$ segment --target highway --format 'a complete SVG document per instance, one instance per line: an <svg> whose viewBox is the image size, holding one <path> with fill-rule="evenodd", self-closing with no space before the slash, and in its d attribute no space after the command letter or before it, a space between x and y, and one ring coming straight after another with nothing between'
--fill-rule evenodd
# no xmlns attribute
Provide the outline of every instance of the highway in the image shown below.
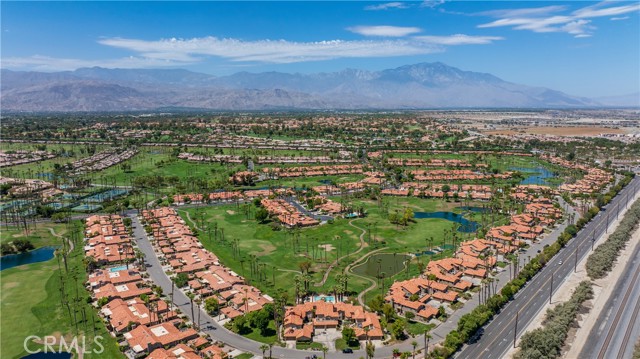
<svg viewBox="0 0 640 359"><path fill-rule="evenodd" d="M545 303L549 302L566 277L573 271L576 260L579 261L591 251L592 243L606 233L607 228L616 218L634 196L640 188L640 178L636 177L591 221L535 276L516 294L515 298L504 307L485 327L480 337L473 343L465 345L454 357L462 359L493 358L501 358L514 344L515 337L522 335L526 327L543 307Z"/></svg>
<svg viewBox="0 0 640 359"><path fill-rule="evenodd" d="M636 246L632 256L633 260L629 262L625 268L604 308L596 321L596 326L594 326L589 334L589 339L581 350L580 358L590 358L607 359L612 358L623 359L632 357L635 343L640 336L640 246Z"/></svg>

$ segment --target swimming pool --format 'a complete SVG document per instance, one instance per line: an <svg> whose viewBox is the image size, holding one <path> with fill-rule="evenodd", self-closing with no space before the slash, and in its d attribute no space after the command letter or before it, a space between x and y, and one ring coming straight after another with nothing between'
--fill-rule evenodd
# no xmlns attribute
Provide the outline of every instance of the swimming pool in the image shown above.
<svg viewBox="0 0 640 359"><path fill-rule="evenodd" d="M335 303L336 301L334 296L318 295L317 295L313 297L313 301L315 302L324 300L329 303Z"/></svg>
<svg viewBox="0 0 640 359"><path fill-rule="evenodd" d="M111 273L112 272L116 272L128 269L126 265L122 265L124 266L113 267L109 269Z"/></svg>

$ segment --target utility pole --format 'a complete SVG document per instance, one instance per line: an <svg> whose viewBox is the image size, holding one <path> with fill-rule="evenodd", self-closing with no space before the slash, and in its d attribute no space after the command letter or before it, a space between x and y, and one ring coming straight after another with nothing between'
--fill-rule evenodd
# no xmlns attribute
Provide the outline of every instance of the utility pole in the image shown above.
<svg viewBox="0 0 640 359"><path fill-rule="evenodd" d="M575 255L574 272L575 274L577 271L577 265L578 257L579 243L576 247Z"/></svg>
<svg viewBox="0 0 640 359"><path fill-rule="evenodd" d="M514 336L513 347L516 348L517 333L518 323L519 311L517 311L516 314L515 324L514 331Z"/></svg>
<svg viewBox="0 0 640 359"><path fill-rule="evenodd" d="M553 288L553 272L551 275L550 291L549 300L549 304L551 304Z"/></svg>

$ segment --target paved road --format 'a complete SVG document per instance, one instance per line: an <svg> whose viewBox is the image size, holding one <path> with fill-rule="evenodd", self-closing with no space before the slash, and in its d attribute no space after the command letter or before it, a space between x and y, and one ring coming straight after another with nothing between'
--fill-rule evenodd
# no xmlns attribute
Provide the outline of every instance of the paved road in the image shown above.
<svg viewBox="0 0 640 359"><path fill-rule="evenodd" d="M501 358L514 343L514 331L517 336L521 335L528 324L550 299L550 294L556 291L563 281L573 269L577 252L578 261L590 252L592 241L599 239L610 224L640 188L640 178L636 178L626 187L573 239L524 287L516 294L515 298L504 307L501 312L494 317L490 323L485 326L482 334L475 343L465 345L455 357L463 359L492 358ZM516 328L516 313L518 313L518 322Z"/></svg>
<svg viewBox="0 0 640 359"><path fill-rule="evenodd" d="M147 266L147 272L156 285L162 287L163 291L166 295L170 295L171 291L171 281L163 270L154 250L138 218L131 210L128 214L132 219L132 223L134 227L134 235L139 249L144 253ZM202 309L200 316L202 331L211 336L214 340L218 340L243 351L251 352L257 355L262 355L262 351L259 348L262 344L233 333L228 330L216 322ZM289 349L277 347L273 347L273 358L302 359L311 356L314 352ZM192 320L190 301L186 295L176 288L174 291L174 302L184 314ZM351 358L349 359L357 358L364 355L364 351L355 351L354 354L331 353L330 358L344 359ZM197 321L199 307L193 310ZM315 352L320 358L322 354L321 352Z"/></svg>
<svg viewBox="0 0 640 359"><path fill-rule="evenodd" d="M617 283L611 296L605 305L608 309L601 312L596 322L598 326L594 326L589 335L589 339L581 351L580 358L596 358L600 359L617 358L632 358L635 343L640 336L640 246L636 246L635 250L632 256L633 260L628 263Z"/></svg>

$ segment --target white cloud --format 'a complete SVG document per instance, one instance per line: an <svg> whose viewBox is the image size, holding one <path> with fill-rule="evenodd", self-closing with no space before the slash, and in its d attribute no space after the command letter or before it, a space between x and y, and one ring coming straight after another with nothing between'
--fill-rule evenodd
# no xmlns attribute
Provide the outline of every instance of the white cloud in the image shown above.
<svg viewBox="0 0 640 359"><path fill-rule="evenodd" d="M34 71L60 71L73 70L85 67L93 67L98 66L108 68L147 68L170 67L175 67L200 61L193 57L189 59L185 58L180 62L167 59L138 57L133 56L113 59L93 60L66 58L57 58L39 55L25 57L9 57L0 59L0 68L8 68L21 70L26 69Z"/></svg>
<svg viewBox="0 0 640 359"><path fill-rule="evenodd" d="M425 54L442 51L442 49L437 47L410 39L384 40L333 40L313 42L295 42L284 40L268 40L246 41L235 39L222 39L214 37L182 39L175 38L152 41L118 38L100 39L99 43L109 46L131 50L144 57L153 58L159 58L166 56L171 59L178 59L184 56L188 58L195 56L211 56L224 58L234 61L245 62L250 61L272 63L288 63L327 60L338 58L387 57Z"/></svg>
<svg viewBox="0 0 640 359"><path fill-rule="evenodd" d="M421 32L422 30L417 27L408 27L386 26L353 26L346 29L350 31L362 35L367 36L390 37L401 37Z"/></svg>
<svg viewBox="0 0 640 359"><path fill-rule="evenodd" d="M461 34L446 36L419 36L396 39L348 40L334 40L311 42L296 42L284 40L263 40L247 41L238 39L209 37L185 39L172 38L149 41L150 40L118 38L102 38L97 41L102 45L131 51L133 56L122 58L98 60L91 60L49 57L45 56L17 57L2 58L0 67L23 70L50 71L73 70L81 67L136 68L177 67L200 63L216 58L226 59L232 63L290 63L316 61L344 58L366 58L423 55L445 51L447 46L462 45L487 44L503 38L488 36L474 36Z"/></svg>
<svg viewBox="0 0 640 359"><path fill-rule="evenodd" d="M640 3L633 4L621 6L599 8L609 3L607 2L602 2L593 6L586 7L578 10L573 13L576 17L581 18L590 18L608 16L614 16L636 11L640 11Z"/></svg>
<svg viewBox="0 0 640 359"><path fill-rule="evenodd" d="M391 2L387 3L384 3L376 5L370 5L365 7L364 9L367 10L372 11L376 11L394 9L405 9L409 7L408 5L402 2Z"/></svg>
<svg viewBox="0 0 640 359"><path fill-rule="evenodd" d="M486 11L478 13L475 15L489 16L494 17L505 18L509 18L525 16L538 16L547 15L551 13L562 11L566 9L566 6L558 5L552 5L543 7L535 8L509 9L503 9Z"/></svg>
<svg viewBox="0 0 640 359"><path fill-rule="evenodd" d="M421 4L420 6L423 7L434 8L445 3L445 0L424 0Z"/></svg>
<svg viewBox="0 0 640 359"><path fill-rule="evenodd" d="M418 36L414 38L431 44L448 46L461 45L488 44L492 43L494 41L501 40L505 39L503 37L489 36L472 36L461 34L454 34L456 35L444 36Z"/></svg>
<svg viewBox="0 0 640 359"><path fill-rule="evenodd" d="M612 21L617 21L626 20L630 18L629 16L626 16L622 17L613 17L609 19Z"/></svg>
<svg viewBox="0 0 640 359"><path fill-rule="evenodd" d="M565 15L556 15L550 16L551 13L566 10L565 6L549 6L537 8L497 10L481 13L482 14L499 18L492 22L479 25L478 28L488 28L509 26L517 30L528 30L541 33L550 32L562 32L570 34L577 38L590 37L596 28L590 24L591 18L604 17L619 15L640 10L640 4L634 4L619 6L610 6L611 2L605 1L592 6L582 8Z"/></svg>

